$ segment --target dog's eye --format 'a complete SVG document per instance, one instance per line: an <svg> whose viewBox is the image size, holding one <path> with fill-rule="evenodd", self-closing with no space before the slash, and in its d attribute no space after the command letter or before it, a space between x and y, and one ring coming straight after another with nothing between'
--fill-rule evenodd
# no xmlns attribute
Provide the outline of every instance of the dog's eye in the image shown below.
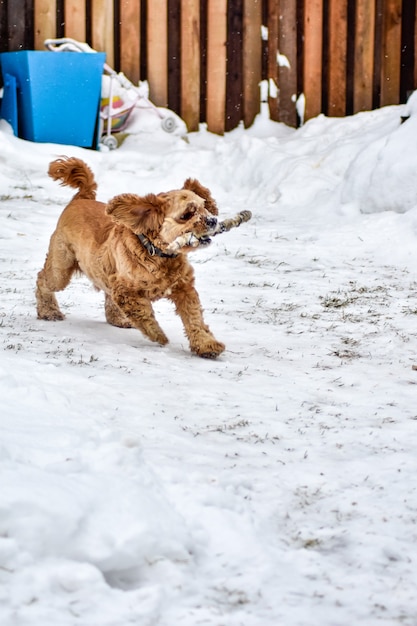
<svg viewBox="0 0 417 626"><path fill-rule="evenodd" d="M189 220L195 215L196 209L195 207L190 207L192 208L188 208L180 218L180 220L184 222Z"/></svg>

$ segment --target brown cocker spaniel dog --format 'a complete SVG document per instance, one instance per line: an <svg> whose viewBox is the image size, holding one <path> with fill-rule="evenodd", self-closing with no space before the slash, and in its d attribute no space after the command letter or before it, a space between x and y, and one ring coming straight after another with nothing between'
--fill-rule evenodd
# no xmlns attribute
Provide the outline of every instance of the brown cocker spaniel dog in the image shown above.
<svg viewBox="0 0 417 626"><path fill-rule="evenodd" d="M209 190L193 179L187 179L182 189L142 197L128 193L116 196L107 205L95 200L97 186L90 168L81 159L64 157L53 161L49 168L49 175L63 184L79 190L61 215L50 241L49 249L43 269L38 273L36 294L38 318L46 320L61 320L65 318L60 310L54 293L67 287L74 272L82 272L90 279L95 287L105 292L105 315L108 323L123 328L137 328L152 341L164 345L169 341L155 318L151 302L165 297L173 302L184 326L192 352L204 358L215 358L225 350L224 344L217 341L204 321L199 297L194 285L194 273L186 255L193 249L187 245L174 254L166 249L179 236L191 232L204 244L210 241L207 236L216 227L218 210Z"/></svg>

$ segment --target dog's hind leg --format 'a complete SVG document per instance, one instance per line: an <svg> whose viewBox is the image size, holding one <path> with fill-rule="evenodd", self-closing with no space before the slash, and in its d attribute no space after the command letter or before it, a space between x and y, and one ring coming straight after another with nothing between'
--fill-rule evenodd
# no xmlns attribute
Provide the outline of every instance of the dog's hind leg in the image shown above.
<svg viewBox="0 0 417 626"><path fill-rule="evenodd" d="M156 320L150 300L141 294L136 290L129 287L121 282L116 282L112 287L111 296L117 306L122 312L130 323L132 327L136 328L152 341L164 345L168 343L168 339Z"/></svg>
<svg viewBox="0 0 417 626"><path fill-rule="evenodd" d="M43 269L38 274L36 286L37 314L39 319L55 321L64 319L64 315L60 310L54 292L63 290L69 284L72 274L79 268L74 254L64 242L54 233L51 238L49 249Z"/></svg>
<svg viewBox="0 0 417 626"><path fill-rule="evenodd" d="M134 328L133 324L128 320L121 310L114 302L110 296L106 292L105 297L105 313L106 321L110 324L117 327L124 328Z"/></svg>

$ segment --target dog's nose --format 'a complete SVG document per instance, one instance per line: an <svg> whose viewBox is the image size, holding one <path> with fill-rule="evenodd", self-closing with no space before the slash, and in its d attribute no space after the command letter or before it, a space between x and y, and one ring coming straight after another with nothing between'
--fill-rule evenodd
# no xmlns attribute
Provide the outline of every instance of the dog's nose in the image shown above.
<svg viewBox="0 0 417 626"><path fill-rule="evenodd" d="M205 220L207 228L211 229L215 229L215 228L217 224L217 218L215 217L206 217Z"/></svg>

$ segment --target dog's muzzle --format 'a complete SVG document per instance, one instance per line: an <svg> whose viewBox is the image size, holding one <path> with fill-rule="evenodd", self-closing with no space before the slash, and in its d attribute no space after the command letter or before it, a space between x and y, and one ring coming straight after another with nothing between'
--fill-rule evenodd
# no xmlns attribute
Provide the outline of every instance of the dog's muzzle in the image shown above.
<svg viewBox="0 0 417 626"><path fill-rule="evenodd" d="M208 232L214 231L217 225L217 218L212 216L210 217L205 218L205 222L208 230Z"/></svg>
<svg viewBox="0 0 417 626"><path fill-rule="evenodd" d="M210 216L205 218L205 223L207 230L203 236L199 236L199 246L205 246L210 245L211 241L210 235L214 234L218 223L217 217Z"/></svg>

